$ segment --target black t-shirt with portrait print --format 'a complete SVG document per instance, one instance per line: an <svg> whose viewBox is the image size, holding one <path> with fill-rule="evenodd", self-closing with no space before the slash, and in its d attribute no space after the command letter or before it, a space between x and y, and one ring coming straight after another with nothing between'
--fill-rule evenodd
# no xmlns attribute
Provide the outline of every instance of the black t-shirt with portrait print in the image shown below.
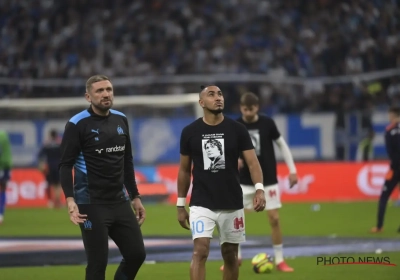
<svg viewBox="0 0 400 280"><path fill-rule="evenodd" d="M184 128L181 134L180 145L180 154L190 156L193 163L193 185L191 197L190 206L199 206L207 208L211 210L237 210L243 208L243 194L240 186L238 166L238 159L242 151L254 149L249 133L243 125L225 116L223 120L220 124L213 126L206 124L201 117Z"/></svg>
<svg viewBox="0 0 400 280"><path fill-rule="evenodd" d="M276 140L282 135L279 132L274 120L266 115L260 115L257 121L253 123L245 123L242 118L237 119L238 122L245 125L251 137L263 173L264 185L267 186L273 185L278 183L277 176L276 158L273 143ZM253 185L248 167L244 161L244 166L239 170L240 178L240 183L243 185Z"/></svg>

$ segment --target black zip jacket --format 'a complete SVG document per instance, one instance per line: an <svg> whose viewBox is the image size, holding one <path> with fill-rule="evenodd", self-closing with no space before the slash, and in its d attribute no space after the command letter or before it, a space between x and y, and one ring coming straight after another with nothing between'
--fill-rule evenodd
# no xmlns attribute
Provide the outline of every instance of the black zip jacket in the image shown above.
<svg viewBox="0 0 400 280"><path fill-rule="evenodd" d="M94 113L91 107L79 113L71 118L66 125L61 145L61 158L59 166L61 185L66 197L74 197L77 204L107 204L120 202L128 200L132 200L135 196L139 195L135 178L133 161L128 122L126 116L122 113L115 110L110 110L109 116L100 116Z"/></svg>

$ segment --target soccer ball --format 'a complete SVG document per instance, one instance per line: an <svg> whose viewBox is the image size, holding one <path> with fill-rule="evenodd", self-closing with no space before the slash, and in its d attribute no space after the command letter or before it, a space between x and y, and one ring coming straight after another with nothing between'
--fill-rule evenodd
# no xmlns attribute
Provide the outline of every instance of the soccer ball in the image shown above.
<svg viewBox="0 0 400 280"><path fill-rule="evenodd" d="M266 253L260 253L256 255L252 258L252 262L251 262L253 266L259 263L264 260L267 260L273 263L273 257L269 255Z"/></svg>
<svg viewBox="0 0 400 280"><path fill-rule="evenodd" d="M262 274L271 273L274 267L274 263L267 259L265 259L263 260L257 264L253 266L253 268L254 272L258 274Z"/></svg>
<svg viewBox="0 0 400 280"><path fill-rule="evenodd" d="M265 253L260 253L256 255L252 258L252 262L251 262L253 266L264 260L268 258L268 255Z"/></svg>
<svg viewBox="0 0 400 280"><path fill-rule="evenodd" d="M273 261L273 257L265 253L259 253L252 258L252 263L254 272L258 273L256 274L263 273L268 273L272 272L274 266Z"/></svg>

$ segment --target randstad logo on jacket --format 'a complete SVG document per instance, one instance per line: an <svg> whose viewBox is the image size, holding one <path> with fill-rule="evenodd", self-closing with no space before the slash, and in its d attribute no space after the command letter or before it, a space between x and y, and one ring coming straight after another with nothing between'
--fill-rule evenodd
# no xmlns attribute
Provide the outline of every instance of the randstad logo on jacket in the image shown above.
<svg viewBox="0 0 400 280"><path fill-rule="evenodd" d="M106 151L107 153L112 152L120 152L125 150L125 145L123 146L118 146L107 148L106 147Z"/></svg>

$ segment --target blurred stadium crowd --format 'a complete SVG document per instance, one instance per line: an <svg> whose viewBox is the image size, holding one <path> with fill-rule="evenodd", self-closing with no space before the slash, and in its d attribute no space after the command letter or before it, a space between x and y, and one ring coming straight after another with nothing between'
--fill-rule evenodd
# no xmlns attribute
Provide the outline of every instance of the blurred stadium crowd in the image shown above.
<svg viewBox="0 0 400 280"><path fill-rule="evenodd" d="M190 74L245 73L266 74L278 81L284 81L286 77L317 77L355 74L396 68L400 68L400 0L349 0L345 1L329 0L302 1L284 0L220 0L176 0L172 1L150 0L3 0L0 9L0 76L10 78L86 78L95 73L102 73L112 77L127 77ZM326 84L316 82L300 86L271 83L228 83L220 85L228 96L227 111L236 112L240 93L250 90L261 96L263 101L262 111L272 114L280 112L285 113L367 109L373 105L383 107L390 103L400 102L400 78L389 78L348 83ZM4 98L61 96L82 95L82 88L43 88L0 84L0 96ZM180 94L199 90L199 84L161 85L138 86L122 90L120 94Z"/></svg>

